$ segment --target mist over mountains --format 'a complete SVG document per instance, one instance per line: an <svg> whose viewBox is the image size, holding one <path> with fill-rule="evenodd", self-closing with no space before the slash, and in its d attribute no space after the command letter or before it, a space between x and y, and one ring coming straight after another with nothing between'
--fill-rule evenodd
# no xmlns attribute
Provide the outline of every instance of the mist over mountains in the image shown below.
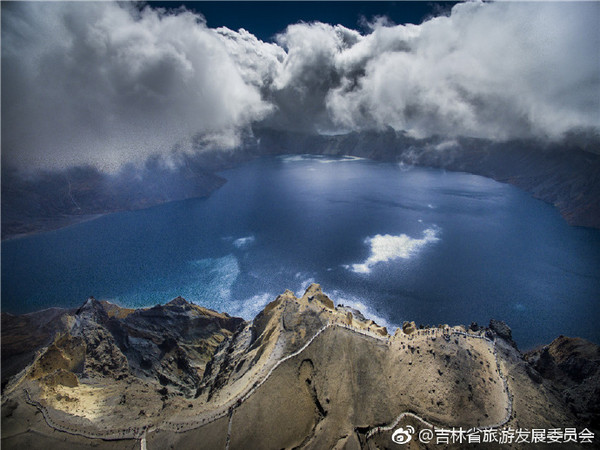
<svg viewBox="0 0 600 450"><path fill-rule="evenodd" d="M252 127L320 135L393 130L418 139L435 136L480 138L500 142L521 138L555 143L573 134L598 136L600 101L600 76L597 53L600 43L597 20L600 10L598 3L465 3L454 6L450 13L426 20L421 25L394 25L384 18L375 19L358 31L334 24L294 23L270 42L263 42L245 29L209 28L203 16L183 8L167 10L147 5L111 3L11 3L2 5L2 130L3 164L24 170L55 169L91 165L105 172L116 172L129 163L141 165L150 157L158 156L171 166L182 162L184 155L210 149L238 149Z"/></svg>
<svg viewBox="0 0 600 450"><path fill-rule="evenodd" d="M142 208L170 201L207 195L225 182L215 172L260 155L290 153L345 154L471 172L515 184L557 207L571 224L599 227L600 75L597 50L600 46L598 3L463 3L420 24L395 25L383 17L364 21L359 31L340 25L320 23L293 23L267 43L244 29L209 28L203 15L181 8L163 9L150 4L117 3L3 3L2 7L2 237L55 228L105 212Z"/></svg>
<svg viewBox="0 0 600 450"><path fill-rule="evenodd" d="M515 332L531 339L555 326L597 337L599 232L568 228L547 208L504 186L473 176L436 183L435 178L454 178L439 170L402 171L412 165L473 173L516 186L553 205L570 225L600 228L600 2L471 2L437 5L421 23L393 23L387 16L358 18L356 27L334 23L293 21L270 39L242 28L211 27L200 3L104 2L1 2L1 190L2 240L57 229L102 215L206 196L232 181L207 201L179 203L122 221L98 220L82 233L58 233L4 243L2 337L2 443L8 448L65 448L67 444L108 448L277 448L388 448L396 426L427 430L442 427L550 430L581 430L579 440L600 429L600 348L582 339L562 337L522 355L507 324L493 319L481 328L472 314L517 317ZM464 313L469 325L416 325L410 308L425 317ZM241 174L221 172L262 157L273 165ZM20 316L7 313L15 304L50 308ZM318 274L332 283L332 300L315 283ZM271 295L278 280L302 291ZM193 303L201 300L241 316L243 320ZM234 2L224 3L228 14L244 17ZM67 309L92 294L116 303L88 298L80 307ZM386 324L399 324L391 335Z"/></svg>
<svg viewBox="0 0 600 450"><path fill-rule="evenodd" d="M570 224L600 228L600 155L594 152L597 147L588 148L566 143L542 143L532 140L514 140L504 143L472 138L445 139L438 137L415 139L394 130L350 133L343 135L319 135L257 128L252 135L246 135L237 151L208 151L183 156L178 164L169 166L159 157L150 158L143 166L128 164L115 173L106 173L92 166L50 171L24 177L17 171L4 170L2 181L2 238L58 228L105 213L140 209L168 202L209 195L227 181L216 172L264 155L287 154L306 154L349 155L408 165L413 164L474 173L512 184L555 206Z"/></svg>

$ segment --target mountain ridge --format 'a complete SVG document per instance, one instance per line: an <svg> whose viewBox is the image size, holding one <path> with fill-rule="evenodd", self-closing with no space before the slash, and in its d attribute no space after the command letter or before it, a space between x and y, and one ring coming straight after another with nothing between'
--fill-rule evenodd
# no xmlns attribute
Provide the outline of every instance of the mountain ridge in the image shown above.
<svg viewBox="0 0 600 450"><path fill-rule="evenodd" d="M48 449L65 440L80 446L97 445L112 449L144 444L147 448L187 447L225 448L335 448L388 448L394 427L407 423L418 429L437 426L556 428L575 425L597 430L599 416L593 406L582 401L583 395L600 392L597 376L600 370L598 347L581 339L575 347L577 360L588 361L585 391L573 390L573 382L547 374L533 356L522 356L510 336L510 329L502 322L493 322L489 328L440 325L423 329L408 321L392 335L373 321L342 306L337 306L315 283L299 298L288 290L271 302L250 322L205 309L178 298L166 304L119 314L109 303L88 299L83 306L54 318L45 338L23 348L24 330L43 320L41 315L13 316L2 313L3 445L14 449L32 436L18 424L27 422ZM15 348L19 346L31 356L25 361ZM574 353L568 345L563 355ZM58 438L47 430L59 430ZM9 332L21 338L11 340Z"/></svg>

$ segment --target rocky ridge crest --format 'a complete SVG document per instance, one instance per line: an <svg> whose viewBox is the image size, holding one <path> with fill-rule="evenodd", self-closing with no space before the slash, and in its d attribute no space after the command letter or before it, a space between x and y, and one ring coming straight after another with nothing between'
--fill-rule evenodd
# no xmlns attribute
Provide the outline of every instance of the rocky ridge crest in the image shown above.
<svg viewBox="0 0 600 450"><path fill-rule="evenodd" d="M407 322L392 335L354 309L336 304L313 283L300 298L286 290L249 322L191 304L180 297L156 307L133 310L90 298L77 310L57 310L21 316L2 315L3 398L2 415L2 444L8 448L19 448L33 431L46 448L64 448L64 441L108 448L129 448L127 443L137 439L150 448L196 448L199 442L207 448L388 448L393 425L412 424L416 429L434 426L551 428L581 425L593 428L597 425L593 399L598 387L598 347L586 342L562 337L546 348L524 356L517 349L507 325L495 321L487 328L443 325L417 328L414 322Z"/></svg>

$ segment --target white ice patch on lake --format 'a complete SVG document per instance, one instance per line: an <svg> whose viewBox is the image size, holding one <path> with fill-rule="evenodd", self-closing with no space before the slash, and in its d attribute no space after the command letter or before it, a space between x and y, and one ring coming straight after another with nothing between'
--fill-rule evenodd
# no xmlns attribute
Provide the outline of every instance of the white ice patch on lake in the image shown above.
<svg viewBox="0 0 600 450"><path fill-rule="evenodd" d="M231 289L233 285L240 273L240 269L238 261L233 255L229 255L219 258L209 258L192 261L190 263L196 273L196 280L191 284L184 287L184 291L190 292L190 297L212 302L216 301L223 304L229 301L231 297Z"/></svg>

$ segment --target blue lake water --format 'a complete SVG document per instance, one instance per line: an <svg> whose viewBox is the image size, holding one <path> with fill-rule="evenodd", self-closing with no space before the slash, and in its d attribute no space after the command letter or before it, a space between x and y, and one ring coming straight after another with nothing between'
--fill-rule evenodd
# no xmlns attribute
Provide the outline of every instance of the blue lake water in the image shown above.
<svg viewBox="0 0 600 450"><path fill-rule="evenodd" d="M181 295L194 302L249 319L286 288L299 293L311 282L318 282L335 302L355 306L378 322L393 328L408 319L425 324L469 324L472 320L486 325L491 317L508 322L521 349L548 342L560 334L580 336L600 343L600 231L568 226L554 208L513 187L479 176L356 159L307 156L266 157L222 173L229 182L208 198L176 202L141 211L116 213L60 230L2 242L2 311L21 313L53 306L77 307L90 295L126 306L151 306Z"/></svg>

